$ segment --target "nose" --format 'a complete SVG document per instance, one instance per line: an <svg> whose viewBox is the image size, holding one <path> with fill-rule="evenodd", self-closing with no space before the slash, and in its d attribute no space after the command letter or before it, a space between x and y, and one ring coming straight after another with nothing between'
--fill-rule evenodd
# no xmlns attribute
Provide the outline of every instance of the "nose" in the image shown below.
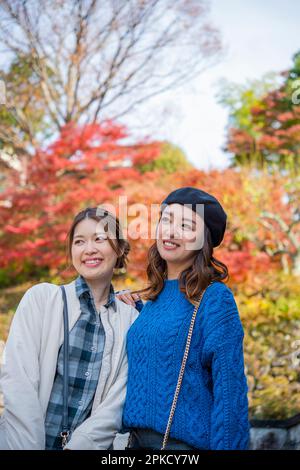
<svg viewBox="0 0 300 470"><path fill-rule="evenodd" d="M97 248L93 240L87 240L87 242L85 246L85 253L93 253L97 252Z"/></svg>
<svg viewBox="0 0 300 470"><path fill-rule="evenodd" d="M173 235L174 239L178 239L182 238L182 231L181 227L177 224L173 226Z"/></svg>
<svg viewBox="0 0 300 470"><path fill-rule="evenodd" d="M174 223L170 223L166 229L166 231L164 234L167 238L174 239L180 239L182 235L181 229L178 224Z"/></svg>

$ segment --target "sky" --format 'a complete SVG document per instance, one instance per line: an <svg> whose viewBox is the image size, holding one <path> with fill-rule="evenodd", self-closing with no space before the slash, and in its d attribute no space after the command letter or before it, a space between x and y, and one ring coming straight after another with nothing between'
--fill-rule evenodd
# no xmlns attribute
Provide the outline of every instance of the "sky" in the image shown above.
<svg viewBox="0 0 300 470"><path fill-rule="evenodd" d="M228 120L228 111L217 103L216 93L224 80L244 85L248 80L262 78L267 72L279 72L287 69L291 66L293 54L300 49L300 0L211 0L211 10L210 17L213 24L219 28L225 48L224 57L217 64L206 71L191 83L187 84L184 88L164 94L146 106L148 115L152 116L152 122L148 126L152 137L169 140L182 148L191 162L199 169L225 168L229 163L230 156L222 151L226 135L226 127ZM153 119L159 109L163 110L163 119Z"/></svg>

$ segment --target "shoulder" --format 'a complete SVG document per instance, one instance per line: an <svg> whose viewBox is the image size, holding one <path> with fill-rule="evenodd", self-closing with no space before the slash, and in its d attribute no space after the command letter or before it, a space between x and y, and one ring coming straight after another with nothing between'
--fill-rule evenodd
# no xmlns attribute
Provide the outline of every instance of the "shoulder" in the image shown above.
<svg viewBox="0 0 300 470"><path fill-rule="evenodd" d="M201 304L202 302L201 309L202 308L206 324L211 326L216 323L226 319L233 318L239 319L239 314L232 290L228 286L221 282L215 282L209 286L205 292Z"/></svg>
<svg viewBox="0 0 300 470"><path fill-rule="evenodd" d="M54 304L49 301L51 295L58 291L59 287L53 284L47 283L39 283L29 288L23 296L17 308L13 318L13 327L19 324L23 326L27 324L32 328L38 326L48 311L53 313L52 305Z"/></svg>
<svg viewBox="0 0 300 470"><path fill-rule="evenodd" d="M50 295L54 295L60 291L60 287L57 285L50 283L45 282L34 285L28 289L24 295L24 298L40 300L45 299Z"/></svg>
<svg viewBox="0 0 300 470"><path fill-rule="evenodd" d="M16 314L20 310L25 309L29 311L32 315L41 310L45 311L48 309L52 309L58 299L61 299L61 291L60 286L50 283L44 282L32 286L26 291L22 298L20 302Z"/></svg>
<svg viewBox="0 0 300 470"><path fill-rule="evenodd" d="M235 304L234 296L232 290L225 284L219 281L216 281L209 285L206 290L203 297L203 303L211 301L219 301L221 300L226 302L227 301L234 302Z"/></svg>
<svg viewBox="0 0 300 470"><path fill-rule="evenodd" d="M129 322L130 324L134 322L138 316L139 315L139 311L135 308L133 306L129 305L122 301L117 298L115 299L118 313L125 319L125 321Z"/></svg>
<svg viewBox="0 0 300 470"><path fill-rule="evenodd" d="M232 293L231 289L224 283L220 281L214 281L213 283L208 286L207 291L214 292L222 293L228 291Z"/></svg>

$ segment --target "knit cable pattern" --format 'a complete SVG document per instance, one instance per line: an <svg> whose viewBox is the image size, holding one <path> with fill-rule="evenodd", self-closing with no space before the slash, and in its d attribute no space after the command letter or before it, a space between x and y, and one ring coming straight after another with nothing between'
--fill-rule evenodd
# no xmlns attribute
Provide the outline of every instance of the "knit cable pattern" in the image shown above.
<svg viewBox="0 0 300 470"><path fill-rule="evenodd" d="M171 431L170 436L183 441L199 449L247 449L249 436L247 383L244 371L243 344L243 330L235 300L230 289L219 281L208 288L203 298L196 320L188 360ZM157 300L147 302L139 316L128 332L127 345L129 371L127 392L123 420L125 426L151 429L164 434L181 364L188 330L194 307L179 290L177 280L165 281L164 288Z"/></svg>

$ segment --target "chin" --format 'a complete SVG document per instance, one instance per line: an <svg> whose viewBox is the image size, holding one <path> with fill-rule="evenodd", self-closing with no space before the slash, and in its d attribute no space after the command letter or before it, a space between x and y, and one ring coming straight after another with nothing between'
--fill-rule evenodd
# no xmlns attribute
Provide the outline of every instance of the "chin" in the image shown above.
<svg viewBox="0 0 300 470"><path fill-rule="evenodd" d="M84 272L80 273L82 277L83 277L88 280L91 279L91 280L103 277L103 274L105 277L105 273L101 272L93 272L95 273L87 272Z"/></svg>
<svg viewBox="0 0 300 470"><path fill-rule="evenodd" d="M174 255L173 253L169 253L163 252L164 253L159 252L160 255L163 260L168 261L176 262L180 261L179 262L181 261L177 259L179 258L175 256Z"/></svg>

